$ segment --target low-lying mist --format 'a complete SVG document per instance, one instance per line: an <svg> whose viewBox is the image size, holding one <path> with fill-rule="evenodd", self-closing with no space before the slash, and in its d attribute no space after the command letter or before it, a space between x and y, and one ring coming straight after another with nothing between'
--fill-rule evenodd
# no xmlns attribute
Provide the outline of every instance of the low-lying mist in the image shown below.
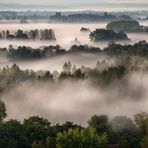
<svg viewBox="0 0 148 148"><path fill-rule="evenodd" d="M91 24L60 24L42 23L36 23L20 24L16 23L12 24L0 24L0 31L5 30L15 31L19 29L26 31L33 29L52 29L55 31L55 35L57 40L56 42L46 41L26 41L4 40L0 40L1 47L8 47L11 43L14 47L23 46L29 46L35 48L37 48L41 46L55 45L58 44L64 48L68 50L72 45L75 38L79 38L78 39L81 43L82 44L87 44L91 46L96 46L102 48L102 49L107 46L109 42L108 41L95 43L90 41L89 37L89 33L91 32L86 32L80 31L81 27L89 28L92 31L96 29L97 28L105 28L107 24L107 21L106 23L102 22L94 24L89 23ZM148 41L148 34L136 33L134 34L127 34L128 36L131 40L129 41L125 41L121 42L119 41L116 43L127 44L134 43L140 41L141 39L144 40ZM148 23L147 21L144 21L139 23L146 26Z"/></svg>
<svg viewBox="0 0 148 148"><path fill-rule="evenodd" d="M148 80L148 76L145 74L139 73L137 74L131 74L127 76L122 80L112 83L110 86L103 88L99 85L94 85L91 81L87 80L80 80L74 81L70 80L52 83L48 82L49 83L30 82L26 82L19 85L3 94L2 98L6 104L7 108L8 118L15 118L21 120L30 116L37 115L44 117L48 119L53 123L59 123L67 121L72 121L76 123L80 123L84 125L86 124L87 119L89 119L91 115L98 114L106 114L112 117L118 115L124 115L131 116L135 114L143 111L147 111L148 99L147 101L148 93L148 86L147 84Z"/></svg>
<svg viewBox="0 0 148 148"><path fill-rule="evenodd" d="M147 111L148 99L147 101L148 93L148 78L147 74L140 73L136 73L128 74L122 79L113 82L109 85L111 86L103 87L99 84L93 84L91 80L72 80L53 82L27 82L21 83L2 94L1 97L6 104L7 108L8 118L18 119L22 121L23 119L34 115L38 115L48 119L53 123L59 123L64 122L68 120L85 125L87 120L91 115L98 114L106 114L110 117L118 115L123 115L132 116L137 113L144 111ZM93 68L96 66L97 61L102 61L105 59L109 66L114 66L118 64L115 58L108 57L107 55L97 54L80 53L74 54L68 54L56 56L48 58L35 60L17 61L9 61L8 57L0 56L0 68L15 63L22 69L32 69L36 71L41 70L48 70L52 72L57 71L61 72L63 64L69 61L78 68L82 66ZM91 24L87 25L77 24L46 24L45 26L42 24L28 24L22 25L18 25L10 25L11 29L27 29L35 29L31 27L33 26L39 29L43 29L48 27L55 30L57 41L63 48L69 49L70 41L77 37L84 44L102 47L107 45L107 42L94 43L90 42L88 37L88 33L79 32L81 27L85 27L93 29L105 26L105 24ZM11 44L18 46L19 45L31 46L37 48L38 46L42 46L52 44L49 42L42 42L6 41L0 41L1 47ZM148 41L148 34L128 34L131 39L130 44L142 39ZM9 26L3 26L2 30L6 29ZM121 42L124 44L129 42Z"/></svg>
<svg viewBox="0 0 148 148"><path fill-rule="evenodd" d="M96 65L97 61L101 62L105 59L109 66L114 65L115 65L116 61L114 58L111 58L106 55L101 54L89 53L71 53L73 54L62 55L51 57L44 59L31 60L21 61L9 61L5 56L5 59L2 55L2 58L0 60L0 66L1 68L7 65L11 66L14 63L16 63L20 68L24 70L25 69L31 69L36 71L41 70L48 70L52 72L55 71L55 70L60 72L62 69L63 64L68 61L69 61L74 65L77 67L85 66L86 67L94 68Z"/></svg>

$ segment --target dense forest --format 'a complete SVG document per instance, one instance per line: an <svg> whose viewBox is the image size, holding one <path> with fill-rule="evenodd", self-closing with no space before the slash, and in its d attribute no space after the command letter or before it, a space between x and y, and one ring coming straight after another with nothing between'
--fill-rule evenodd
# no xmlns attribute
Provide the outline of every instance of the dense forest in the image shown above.
<svg viewBox="0 0 148 148"><path fill-rule="evenodd" d="M109 119L108 115L95 115L90 118L87 123L88 123L86 127L81 126L69 121L62 124L57 124L53 125L48 120L38 116L33 116L26 119L25 118L23 122L13 119L6 121L4 120L7 116L6 106L5 106L4 102L0 100L0 147L5 148L147 148L148 144L148 114L143 112L135 115L133 119L125 116L119 116Z"/></svg>
<svg viewBox="0 0 148 148"><path fill-rule="evenodd" d="M73 1L69 0L4 0L0 0L0 148L148 148L148 46L148 4L147 0L118 0L91 0L77 0Z"/></svg>

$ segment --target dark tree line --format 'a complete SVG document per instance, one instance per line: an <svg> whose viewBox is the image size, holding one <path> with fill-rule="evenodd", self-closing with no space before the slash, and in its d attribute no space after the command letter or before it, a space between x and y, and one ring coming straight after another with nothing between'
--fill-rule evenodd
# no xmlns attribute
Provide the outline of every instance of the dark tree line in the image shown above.
<svg viewBox="0 0 148 148"><path fill-rule="evenodd" d="M95 115L90 118L86 127L76 124L72 122L68 121L63 124L57 124L53 125L48 120L38 116L33 116L26 119L22 122L14 119L7 120L9 121L4 120L7 115L6 112L6 107L3 101L0 100L0 147L3 148L147 148L148 140L148 113L140 113L135 115L133 119L125 116L117 116L113 118L109 119L108 115Z"/></svg>
<svg viewBox="0 0 148 148"><path fill-rule="evenodd" d="M8 58L10 58L12 60L22 60L33 59L37 59L44 58L56 55L59 55L65 53L65 50L61 48L61 47L57 45L58 46L51 46L45 47L42 49L34 49L30 47L22 46L17 47L17 49L14 49L13 46L10 46L8 50L6 49L4 50L3 48L2 52L5 52Z"/></svg>
<svg viewBox="0 0 148 148"><path fill-rule="evenodd" d="M148 43L145 41L140 41L132 45L130 44L125 45L117 44L114 42L110 42L108 45L108 46L101 50L99 47L93 47L86 45L73 45L68 51L65 49L64 49L58 45L54 46L48 46L41 48L39 48L35 49L30 47L24 46L20 46L16 48L14 48L11 44L8 49L6 48L0 48L0 54L3 55L7 56L9 59L14 60L22 60L33 59L37 59L49 57L56 56L63 54L64 55L74 53L78 53L80 52L85 53L106 54L114 56L120 55L121 56L131 56L148 57Z"/></svg>
<svg viewBox="0 0 148 148"><path fill-rule="evenodd" d="M128 39L127 35L123 32L115 32L111 30L101 29L96 29L95 31L91 32L89 36L90 40L95 42L100 41L109 41L124 40L128 40Z"/></svg>
<svg viewBox="0 0 148 148"><path fill-rule="evenodd" d="M104 52L106 52L113 55L120 55L118 54L122 55L126 55L124 54L128 55L132 55L130 56L134 55L136 56L147 57L148 55L148 43L145 41L139 41L139 42L132 45L126 45L116 44L115 42L111 42L108 46L109 47L104 48Z"/></svg>

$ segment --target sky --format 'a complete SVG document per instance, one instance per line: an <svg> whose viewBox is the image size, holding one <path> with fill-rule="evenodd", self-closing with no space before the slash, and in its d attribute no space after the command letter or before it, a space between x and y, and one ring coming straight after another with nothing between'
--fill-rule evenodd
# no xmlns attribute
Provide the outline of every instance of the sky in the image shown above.
<svg viewBox="0 0 148 148"><path fill-rule="evenodd" d="M0 0L1 3L16 3L27 4L31 4L35 3L38 4L36 3L41 4L45 3L47 4L51 4L51 3L55 4L60 3L58 4L63 3L130 3L128 2L133 3L148 3L148 0L73 0L75 1L71 0Z"/></svg>
<svg viewBox="0 0 148 148"><path fill-rule="evenodd" d="M6 3L10 5L9 7L11 7L11 4L15 3L19 4L32 5L43 5L48 6L48 5L52 6L56 6L58 8L63 8L80 9L96 9L105 10L113 9L113 10L117 9L121 10L122 9L130 9L128 8L139 10L137 9L144 10L148 10L148 0L0 0L0 4L2 3ZM12 7L13 9L13 4ZM2 6L1 7L2 9Z"/></svg>

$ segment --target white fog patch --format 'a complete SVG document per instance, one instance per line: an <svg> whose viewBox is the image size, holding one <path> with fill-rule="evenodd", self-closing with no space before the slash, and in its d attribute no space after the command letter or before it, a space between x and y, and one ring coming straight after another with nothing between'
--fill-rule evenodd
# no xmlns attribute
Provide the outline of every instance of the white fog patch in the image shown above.
<svg viewBox="0 0 148 148"><path fill-rule="evenodd" d="M85 125L87 120L89 119L91 115L98 114L98 115L102 114L106 114L112 117L118 115L122 115L131 116L135 114L143 111L147 111L148 101L147 96L148 98L148 76L143 74L133 74L124 79L121 83L112 84L112 86L108 88L100 88L99 86L95 86L87 80L79 81L71 81L69 80L64 82L52 83L37 83L26 82L19 85L12 89L8 92L2 96L3 99L6 104L7 108L8 118L15 118L21 120L30 116L37 115L41 116L48 119L53 123L61 123L69 120L78 123Z"/></svg>
<svg viewBox="0 0 148 148"><path fill-rule="evenodd" d="M113 66L116 65L116 60L114 58L110 58L106 55L98 54L84 53L80 53L74 54L73 52L73 54L57 56L53 57L51 57L44 59L33 60L19 61L10 61L6 58L2 59L0 59L0 66L1 68L7 65L12 66L15 62L21 69L25 70L26 69L31 69L36 71L41 70L48 70L52 72L56 70L57 71L62 71L63 64L66 62L70 61L72 65L74 65L78 68L80 68L82 66L93 68L95 68L97 61L103 62L101 61L106 60L109 66Z"/></svg>
<svg viewBox="0 0 148 148"><path fill-rule="evenodd" d="M59 45L67 50L72 46L72 43L71 43L76 37L81 43L82 44L87 44L91 46L99 47L102 49L107 46L109 42L105 41L106 42L101 42L95 43L90 41L89 36L89 32L82 32L80 31L81 27L89 28L92 31L96 29L97 28L105 28L107 24L108 23L99 22L101 23L79 24L60 24L42 23L37 23L19 24L18 23L10 24L8 23L4 25L5 24L0 24L0 31L5 30L15 31L19 29L26 31L33 29L52 29L55 31L55 35L57 40L56 42L46 41L16 41L0 40L0 43L1 47L8 47L11 43L14 47L23 46L29 46L33 48L38 48L42 46L46 46L59 44ZM116 43L126 44L133 43L137 42L141 40L145 40L148 41L148 34L136 33L134 34L127 34L131 41L127 41L119 42L119 41ZM141 22L141 25L146 25L148 24L146 20L145 22Z"/></svg>

